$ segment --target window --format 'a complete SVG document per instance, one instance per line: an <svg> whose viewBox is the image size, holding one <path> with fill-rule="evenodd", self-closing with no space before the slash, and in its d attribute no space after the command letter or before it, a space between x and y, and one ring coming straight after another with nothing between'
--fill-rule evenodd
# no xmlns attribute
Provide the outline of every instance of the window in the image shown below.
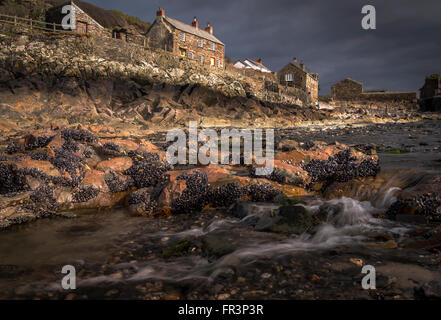
<svg viewBox="0 0 441 320"><path fill-rule="evenodd" d="M213 41L211 44L211 50L214 51L215 51L215 44Z"/></svg>
<svg viewBox="0 0 441 320"><path fill-rule="evenodd" d="M186 49L181 48L179 49L180 53L181 58L182 57L186 57Z"/></svg>
<svg viewBox="0 0 441 320"><path fill-rule="evenodd" d="M199 60L203 65L204 61L204 56L203 55L199 55Z"/></svg>
<svg viewBox="0 0 441 320"><path fill-rule="evenodd" d="M190 59L194 59L194 53L193 52L189 52L189 57Z"/></svg>
<svg viewBox="0 0 441 320"><path fill-rule="evenodd" d="M222 66L221 65L220 59L217 59L216 61L216 65L218 68Z"/></svg>
<svg viewBox="0 0 441 320"><path fill-rule="evenodd" d="M185 42L186 38L186 36L185 32L181 32L181 41L184 42Z"/></svg>
<svg viewBox="0 0 441 320"><path fill-rule="evenodd" d="M291 73L287 73L289 74L285 74L285 81L288 82L292 82L294 79L294 75Z"/></svg>
<svg viewBox="0 0 441 320"><path fill-rule="evenodd" d="M198 47L202 48L203 46L203 39L199 39L198 42Z"/></svg>
<svg viewBox="0 0 441 320"><path fill-rule="evenodd" d="M215 64L215 58L211 57L210 60L210 66L214 66Z"/></svg>

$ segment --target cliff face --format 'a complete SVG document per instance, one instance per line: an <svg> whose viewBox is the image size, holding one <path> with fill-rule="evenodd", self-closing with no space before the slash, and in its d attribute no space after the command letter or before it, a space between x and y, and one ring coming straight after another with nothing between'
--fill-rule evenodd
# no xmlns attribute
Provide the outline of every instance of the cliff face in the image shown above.
<svg viewBox="0 0 441 320"><path fill-rule="evenodd" d="M327 114L308 107L299 107L302 103L297 97L280 95L263 90L249 79L229 72L203 68L195 62L186 61L158 52L154 52L113 39L99 39L83 37L9 36L0 36L0 109L3 127L25 127L29 125L54 123L69 124L79 123L86 124L96 123L118 125L132 125L151 128L165 128L184 125L190 120L195 120L206 126L224 125L239 126L291 126L302 120L317 120L326 118Z"/></svg>

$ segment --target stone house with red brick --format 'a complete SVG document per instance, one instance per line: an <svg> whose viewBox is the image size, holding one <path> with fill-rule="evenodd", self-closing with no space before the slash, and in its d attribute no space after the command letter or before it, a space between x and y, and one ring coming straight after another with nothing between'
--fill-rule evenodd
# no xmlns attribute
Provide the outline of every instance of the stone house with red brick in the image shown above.
<svg viewBox="0 0 441 320"><path fill-rule="evenodd" d="M224 68L225 45L213 34L213 27L209 24L203 29L199 29L199 23L195 17L191 25L186 24L170 17L166 16L164 11L161 7L157 12L156 20L146 34L147 40L147 46L151 48L164 50L170 52L183 58L193 60L203 65L220 68Z"/></svg>
<svg viewBox="0 0 441 320"><path fill-rule="evenodd" d="M303 62L298 62L295 57L291 62L284 66L281 70L277 72L277 76L281 85L288 87L294 87L303 90L308 95L312 103L318 102L319 82L319 74L313 72L306 68Z"/></svg>

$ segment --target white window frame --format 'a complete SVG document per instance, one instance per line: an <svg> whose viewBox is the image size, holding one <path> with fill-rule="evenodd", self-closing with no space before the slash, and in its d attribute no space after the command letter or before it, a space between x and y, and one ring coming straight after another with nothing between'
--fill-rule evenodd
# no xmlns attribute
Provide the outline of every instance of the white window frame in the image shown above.
<svg viewBox="0 0 441 320"><path fill-rule="evenodd" d="M213 41L211 44L211 50L214 51L215 51L215 44Z"/></svg>
<svg viewBox="0 0 441 320"><path fill-rule="evenodd" d="M285 74L285 81L288 82L292 82L294 81L294 77L293 73L289 73Z"/></svg>
<svg viewBox="0 0 441 320"><path fill-rule="evenodd" d="M189 56L190 59L194 59L194 53L193 52L189 52L188 56Z"/></svg>
<svg viewBox="0 0 441 320"><path fill-rule="evenodd" d="M198 58L201 64L202 63L203 65L204 61L204 56L203 55L199 55Z"/></svg>
<svg viewBox="0 0 441 320"><path fill-rule="evenodd" d="M181 42L185 42L186 40L186 36L185 32L181 32Z"/></svg>
<svg viewBox="0 0 441 320"><path fill-rule="evenodd" d="M216 65L219 69L221 66L221 62L219 58L217 58L216 61Z"/></svg>
<svg viewBox="0 0 441 320"><path fill-rule="evenodd" d="M199 48L203 48L203 40L201 37L198 41L198 46Z"/></svg>

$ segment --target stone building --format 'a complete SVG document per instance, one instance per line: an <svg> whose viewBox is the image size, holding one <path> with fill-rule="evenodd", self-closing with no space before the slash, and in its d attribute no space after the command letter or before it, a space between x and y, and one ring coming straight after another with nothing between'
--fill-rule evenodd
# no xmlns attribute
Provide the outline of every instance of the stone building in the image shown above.
<svg viewBox="0 0 441 320"><path fill-rule="evenodd" d="M46 15L46 22L51 23L62 24L63 19L69 12L62 12L64 6L71 5L73 10L72 15L75 21L74 26L76 27L71 31L83 34L88 34L111 37L111 32L102 26L102 24L88 12L87 5L79 1L67 1L66 3L53 7L47 10Z"/></svg>
<svg viewBox="0 0 441 320"><path fill-rule="evenodd" d="M311 72L308 68L306 68L303 62L298 62L295 57L291 62L284 66L277 74L279 81L282 86L295 87L305 91L310 98L312 103L318 102L319 80L319 74Z"/></svg>
<svg viewBox="0 0 441 320"><path fill-rule="evenodd" d="M419 103L423 111L441 111L441 74L433 74L427 77L426 77L424 86L420 90L420 99Z"/></svg>
<svg viewBox="0 0 441 320"><path fill-rule="evenodd" d="M333 85L331 88L331 97L334 102L360 104L397 104L412 107L417 104L417 92L388 92L384 89L378 90L363 90L363 83L347 78Z"/></svg>
<svg viewBox="0 0 441 320"><path fill-rule="evenodd" d="M335 100L340 100L355 99L361 95L363 91L363 84L357 81L353 80L349 78L345 78L347 79L342 80L331 87L331 97Z"/></svg>
<svg viewBox="0 0 441 320"><path fill-rule="evenodd" d="M213 35L213 27L209 24L203 29L199 29L199 23L195 17L191 25L188 25L165 15L164 9L160 8L157 12L157 18L149 30L146 35L147 39L147 45L151 48L166 50L181 57L197 61L204 65L222 68L224 67L224 61L225 45L217 38Z"/></svg>

